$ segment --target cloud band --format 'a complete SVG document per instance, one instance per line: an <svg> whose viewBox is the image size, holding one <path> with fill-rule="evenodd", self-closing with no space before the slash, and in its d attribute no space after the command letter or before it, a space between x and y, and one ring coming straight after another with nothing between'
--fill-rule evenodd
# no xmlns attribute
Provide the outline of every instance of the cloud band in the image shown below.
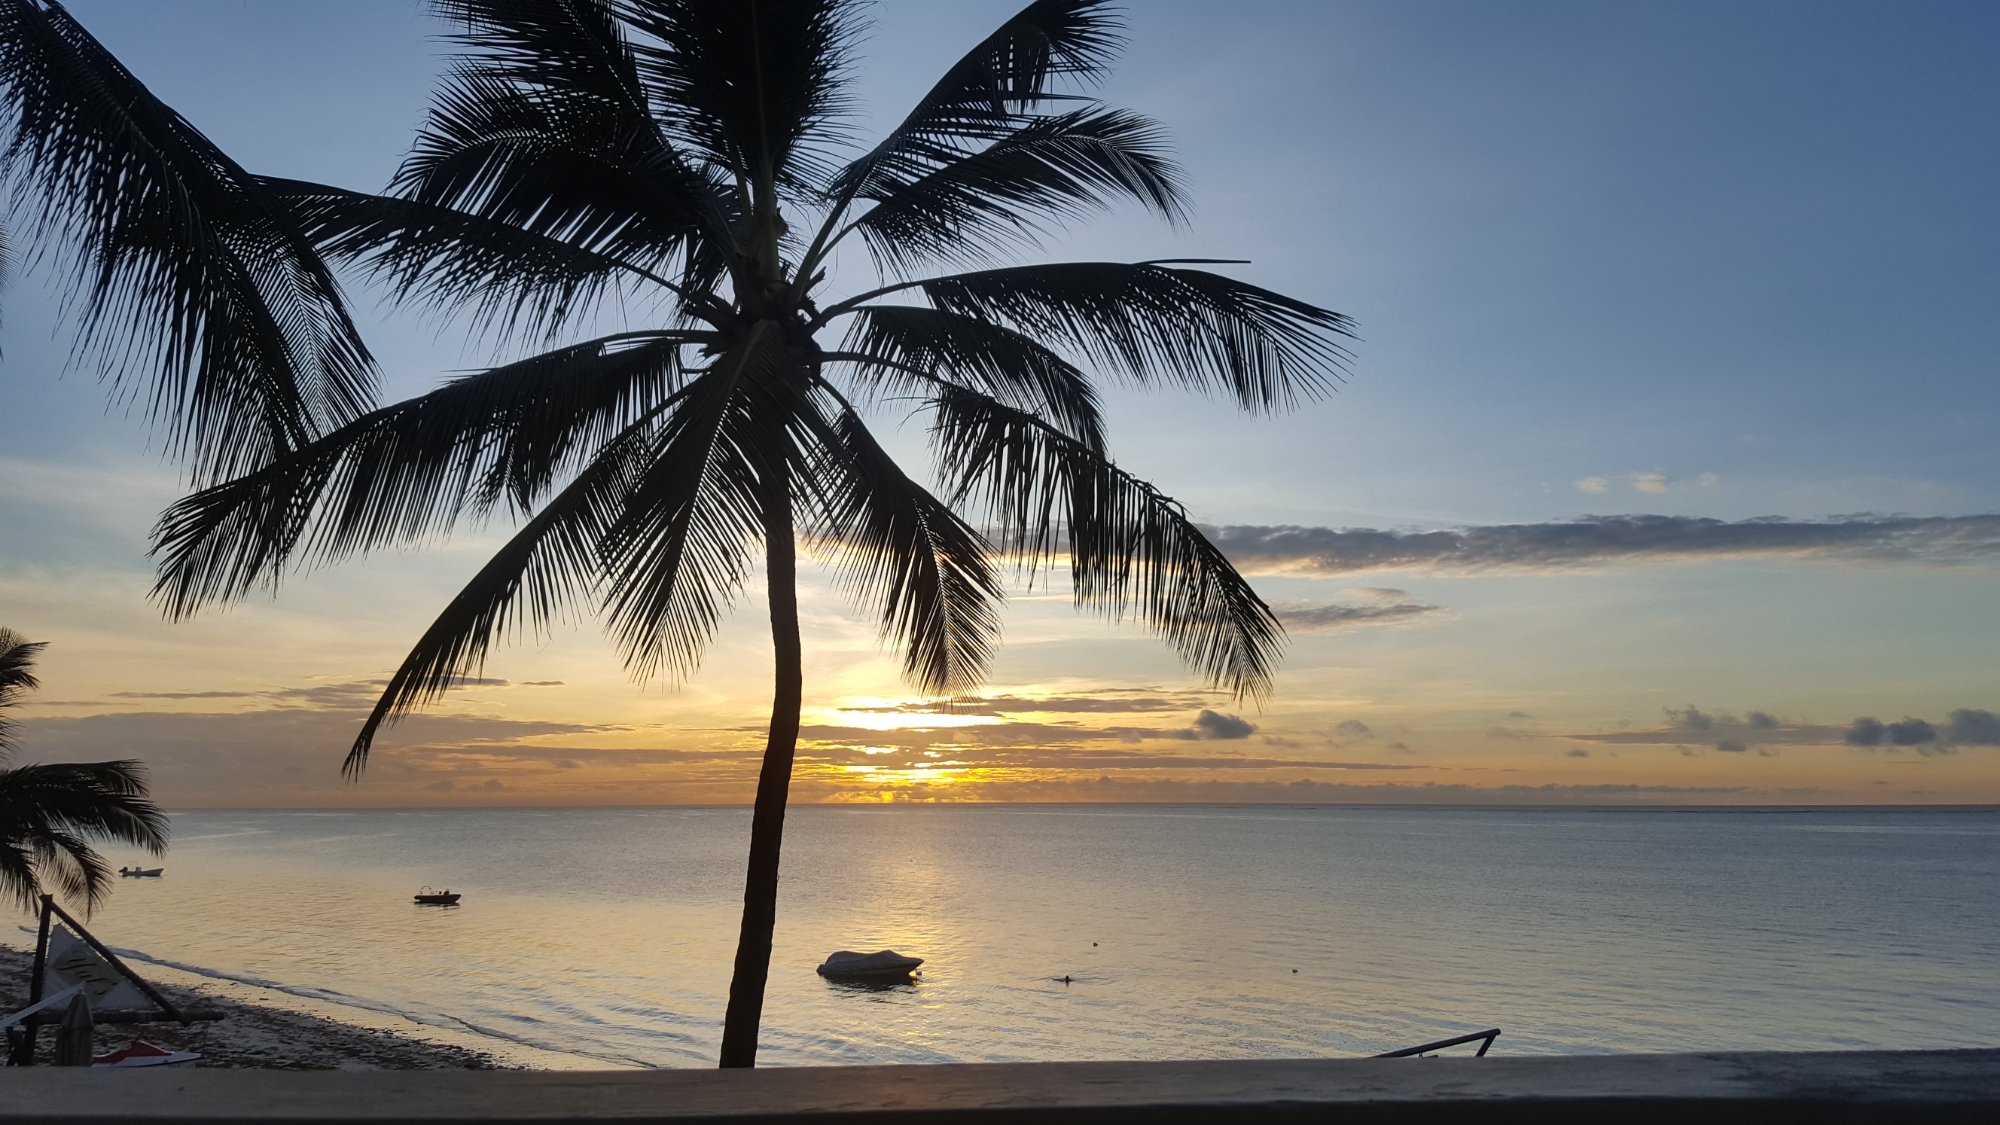
<svg viewBox="0 0 2000 1125"><path fill-rule="evenodd" d="M1861 515L1810 522L1773 517L1736 521L1660 515L1586 517L1575 521L1420 530L1233 525L1203 529L1242 571L1336 576L1377 569L1421 567L1448 570L1547 569L1617 561L1675 561L1717 558L1787 557L1956 564L2000 561L2000 515L1941 517L1888 517Z"/></svg>

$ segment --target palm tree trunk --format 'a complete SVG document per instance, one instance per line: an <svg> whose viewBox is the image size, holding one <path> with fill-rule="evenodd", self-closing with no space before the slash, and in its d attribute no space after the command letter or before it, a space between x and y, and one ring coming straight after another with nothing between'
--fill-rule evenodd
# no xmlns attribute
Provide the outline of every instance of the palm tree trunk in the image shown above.
<svg viewBox="0 0 2000 1125"><path fill-rule="evenodd" d="M721 1067L754 1067L762 1005L767 981L775 923L783 821L800 720L803 675L796 588L796 556L788 480L782 472L766 488L767 583L775 653L776 683L767 743L755 798L742 921L719 1058Z"/></svg>

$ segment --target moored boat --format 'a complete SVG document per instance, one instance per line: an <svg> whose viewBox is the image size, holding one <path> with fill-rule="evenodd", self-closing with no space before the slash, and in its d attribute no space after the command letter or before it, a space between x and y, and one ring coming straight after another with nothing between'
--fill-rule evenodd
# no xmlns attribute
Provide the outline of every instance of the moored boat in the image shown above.
<svg viewBox="0 0 2000 1125"><path fill-rule="evenodd" d="M826 960L815 970L822 976L839 979L870 979L877 980L909 978L925 959L900 955L889 949L866 954L843 950L829 954Z"/></svg>
<svg viewBox="0 0 2000 1125"><path fill-rule="evenodd" d="M154 868L148 869L135 867L123 867L119 868L119 875L127 877L155 877L163 875L163 868Z"/></svg>
<svg viewBox="0 0 2000 1125"><path fill-rule="evenodd" d="M447 889L440 891L434 891L430 886L425 886L414 896L416 904L427 905L456 905L462 896Z"/></svg>

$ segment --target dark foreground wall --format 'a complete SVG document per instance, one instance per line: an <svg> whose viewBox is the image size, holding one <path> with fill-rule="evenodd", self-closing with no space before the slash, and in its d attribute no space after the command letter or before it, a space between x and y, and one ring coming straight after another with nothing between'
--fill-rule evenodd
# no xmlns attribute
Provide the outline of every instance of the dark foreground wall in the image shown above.
<svg viewBox="0 0 2000 1125"><path fill-rule="evenodd" d="M1975 1051L1650 1055L1526 1058L1024 1064L631 1072L382 1072L0 1070L0 1122L57 1125L271 1121L281 1123L606 1122L778 1122L842 1125L866 1121L1016 1125L1063 1122L1170 1122L1507 1123L1790 1122L2000 1122L2000 1049Z"/></svg>

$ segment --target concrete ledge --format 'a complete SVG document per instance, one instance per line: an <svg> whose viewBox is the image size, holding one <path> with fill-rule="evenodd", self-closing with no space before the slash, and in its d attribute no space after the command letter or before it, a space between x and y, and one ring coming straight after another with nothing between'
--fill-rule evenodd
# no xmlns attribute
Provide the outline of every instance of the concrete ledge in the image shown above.
<svg viewBox="0 0 2000 1125"><path fill-rule="evenodd" d="M1070 1063L632 1072L376 1072L0 1070L0 1122L46 1125L112 1125L268 1121L282 1123L677 1123L960 1123L1294 1121L1340 1120L1344 1125L1443 1121L1461 1125L1495 1122L1580 1123L1751 1119L1790 1122L2000 1122L2000 1049L1958 1051L1585 1056L1577 1057Z"/></svg>

